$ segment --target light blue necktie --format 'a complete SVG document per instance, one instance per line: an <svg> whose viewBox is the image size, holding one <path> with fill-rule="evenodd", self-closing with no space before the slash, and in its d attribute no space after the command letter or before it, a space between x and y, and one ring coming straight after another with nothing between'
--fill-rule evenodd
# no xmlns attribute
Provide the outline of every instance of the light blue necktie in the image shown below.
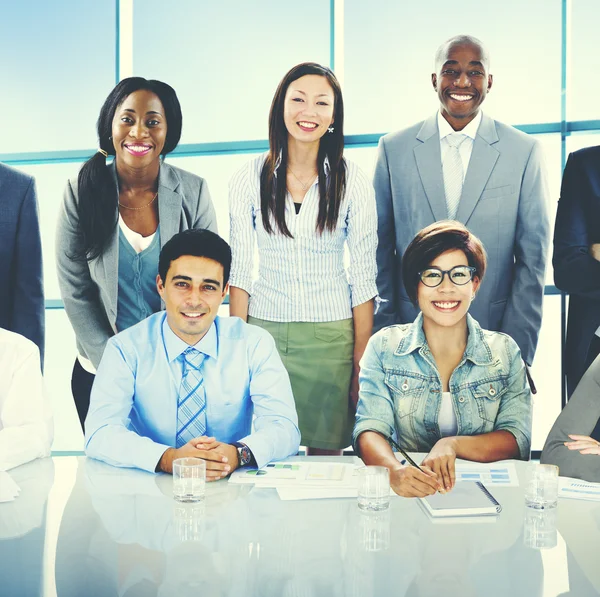
<svg viewBox="0 0 600 597"><path fill-rule="evenodd" d="M204 435L206 431L206 399L201 368L205 355L194 348L189 346L182 354L184 362L183 373L178 399L178 416L176 447L179 448L194 438Z"/></svg>
<svg viewBox="0 0 600 597"><path fill-rule="evenodd" d="M459 148L466 138L465 134L453 132L445 137L449 146L442 166L447 207L449 219L454 219L457 213L462 191L464 175L462 159L461 158Z"/></svg>

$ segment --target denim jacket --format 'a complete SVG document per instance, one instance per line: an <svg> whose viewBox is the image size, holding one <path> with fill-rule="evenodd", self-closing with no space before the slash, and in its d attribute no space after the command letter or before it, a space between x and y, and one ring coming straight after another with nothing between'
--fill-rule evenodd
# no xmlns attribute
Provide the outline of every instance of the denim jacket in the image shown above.
<svg viewBox="0 0 600 597"><path fill-rule="evenodd" d="M422 313L411 324L390 326L381 330L370 339L360 364L360 391L352 443L357 451L357 437L364 431L376 431L388 438L395 433L400 446L409 451L428 452L441 437L438 420L442 399L442 382L434 359L429 349L422 325ZM518 346L512 338L506 334L483 330L473 318L467 314L468 334L467 346L463 358L450 377L449 386L458 425L457 435L477 435L499 430L509 431L516 438L521 459L529 460L532 414L532 402L524 365Z"/></svg>

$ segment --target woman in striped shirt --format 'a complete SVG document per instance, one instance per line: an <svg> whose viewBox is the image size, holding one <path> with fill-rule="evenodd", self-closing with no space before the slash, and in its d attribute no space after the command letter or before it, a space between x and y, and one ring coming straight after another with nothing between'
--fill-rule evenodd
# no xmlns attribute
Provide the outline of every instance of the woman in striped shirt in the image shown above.
<svg viewBox="0 0 600 597"><path fill-rule="evenodd" d="M230 235L233 257L230 284L230 314L271 331L291 379L303 442L312 454L335 454L350 444L358 392L358 374L359 362L371 333L376 284L377 215L372 185L357 166L343 158L343 101L339 83L330 69L314 63L303 63L291 69L280 82L272 103L269 119L269 151L246 164L231 180L229 197ZM255 238L258 245L258 277L254 281ZM346 246L348 250L349 268L344 267Z"/></svg>

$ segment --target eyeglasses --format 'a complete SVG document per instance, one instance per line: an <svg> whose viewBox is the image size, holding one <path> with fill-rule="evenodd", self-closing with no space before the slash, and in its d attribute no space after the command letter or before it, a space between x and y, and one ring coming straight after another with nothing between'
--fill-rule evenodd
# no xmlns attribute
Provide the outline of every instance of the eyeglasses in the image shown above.
<svg viewBox="0 0 600 597"><path fill-rule="evenodd" d="M419 278L424 285L428 287L438 287L443 281L445 273L455 285L464 285L471 281L476 271L476 267L466 266L456 266L448 270L443 270L433 267L418 273Z"/></svg>

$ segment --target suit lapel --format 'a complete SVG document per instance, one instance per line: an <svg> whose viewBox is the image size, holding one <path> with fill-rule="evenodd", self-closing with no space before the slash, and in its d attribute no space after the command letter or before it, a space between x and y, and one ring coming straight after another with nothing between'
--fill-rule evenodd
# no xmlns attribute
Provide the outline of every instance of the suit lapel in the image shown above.
<svg viewBox="0 0 600 597"><path fill-rule="evenodd" d="M415 159L421 181L435 220L442 220L448 217L441 163L441 153L436 113L424 122L417 136L417 140L422 142L414 148Z"/></svg>
<svg viewBox="0 0 600 597"><path fill-rule="evenodd" d="M473 144L473 148L458 208L456 219L466 225L481 196L499 156L498 150L493 146L498 140L494 120L484 114Z"/></svg>
<svg viewBox="0 0 600 597"><path fill-rule="evenodd" d="M169 239L180 231L180 223L182 211L182 196L180 193L180 181L174 169L167 164L162 162L159 174L158 202L161 249Z"/></svg>

